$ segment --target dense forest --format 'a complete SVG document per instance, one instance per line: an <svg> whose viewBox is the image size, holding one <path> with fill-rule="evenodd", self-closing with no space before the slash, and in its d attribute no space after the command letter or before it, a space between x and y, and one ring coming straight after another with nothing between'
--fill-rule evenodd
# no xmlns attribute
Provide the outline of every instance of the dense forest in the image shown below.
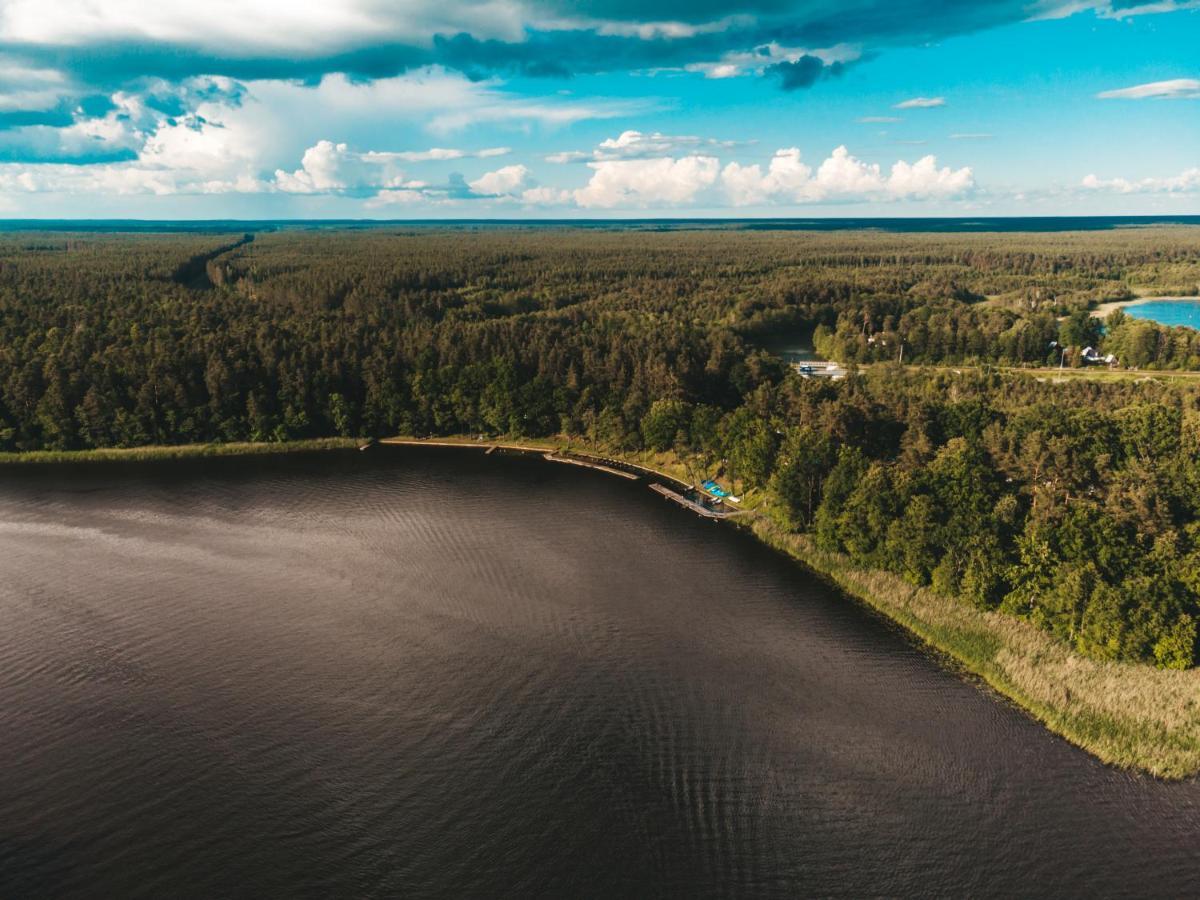
<svg viewBox="0 0 1200 900"><path fill-rule="evenodd" d="M0 451L20 451L348 435L412 434L567 435L615 449L671 450L757 494L777 521L866 566L885 569L965 602L1027 618L1093 658L1142 660L1177 669L1196 664L1200 599L1200 380L1144 377L1157 369L1200 369L1200 333L1113 315L1101 322L1088 309L1141 292L1200 294L1200 232L1179 227L1070 234L895 234L715 230L390 227L355 230L290 229L256 234L125 235L40 233L0 235ZM813 332L818 349L852 368L845 380L802 379L762 347L782 332ZM1115 356L1120 370L1141 369L1136 377L1060 378L1038 366L1081 366L1087 345Z"/></svg>

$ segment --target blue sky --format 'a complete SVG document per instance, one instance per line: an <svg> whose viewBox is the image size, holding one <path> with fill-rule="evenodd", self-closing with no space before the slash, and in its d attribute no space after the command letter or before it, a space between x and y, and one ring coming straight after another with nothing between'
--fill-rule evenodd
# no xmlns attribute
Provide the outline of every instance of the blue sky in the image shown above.
<svg viewBox="0 0 1200 900"><path fill-rule="evenodd" d="M149 218L778 216L1200 214L1200 1L1076 0L957 2L953 0L661 0L653 3L628 0L326 0L321 4L259 0L0 0L0 216Z"/></svg>

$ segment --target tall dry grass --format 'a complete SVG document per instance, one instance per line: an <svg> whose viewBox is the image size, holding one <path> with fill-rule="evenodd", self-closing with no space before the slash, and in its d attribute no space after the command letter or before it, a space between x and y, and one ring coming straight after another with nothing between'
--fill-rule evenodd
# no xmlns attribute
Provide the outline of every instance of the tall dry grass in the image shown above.
<svg viewBox="0 0 1200 900"><path fill-rule="evenodd" d="M752 526L758 537L835 581L843 589L889 616L935 647L948 654L1042 721L1051 729L1109 764L1142 770L1162 778L1178 779L1200 774L1200 669L1167 672L1145 664L1092 661L1081 656L1029 623L995 612L986 612L922 588L916 588L890 573L857 569L843 556L818 551L807 537L786 533L761 517Z"/></svg>

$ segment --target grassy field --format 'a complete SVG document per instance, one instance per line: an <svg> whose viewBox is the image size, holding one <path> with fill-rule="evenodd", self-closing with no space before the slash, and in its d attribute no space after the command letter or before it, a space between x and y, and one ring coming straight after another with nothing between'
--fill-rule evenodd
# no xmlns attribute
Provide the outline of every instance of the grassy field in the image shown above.
<svg viewBox="0 0 1200 900"><path fill-rule="evenodd" d="M353 438L326 438L281 442L243 443L224 443L148 446L131 448L115 448L73 451L39 451L16 453L0 453L0 465L100 462L123 462L219 456L237 456L257 454L271 454L352 448L360 444L360 440Z"/></svg>

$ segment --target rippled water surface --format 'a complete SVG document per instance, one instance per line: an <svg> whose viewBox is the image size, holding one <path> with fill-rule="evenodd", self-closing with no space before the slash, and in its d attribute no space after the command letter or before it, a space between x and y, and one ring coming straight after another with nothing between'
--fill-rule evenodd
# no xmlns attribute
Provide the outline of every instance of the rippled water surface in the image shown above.
<svg viewBox="0 0 1200 900"><path fill-rule="evenodd" d="M390 448L364 453L0 471L0 896L131 896L870 895L1195 894L1200 882L1200 784L1161 784L1104 768L971 683L946 671L889 626L734 529L695 518L633 482L539 460Z"/></svg>

